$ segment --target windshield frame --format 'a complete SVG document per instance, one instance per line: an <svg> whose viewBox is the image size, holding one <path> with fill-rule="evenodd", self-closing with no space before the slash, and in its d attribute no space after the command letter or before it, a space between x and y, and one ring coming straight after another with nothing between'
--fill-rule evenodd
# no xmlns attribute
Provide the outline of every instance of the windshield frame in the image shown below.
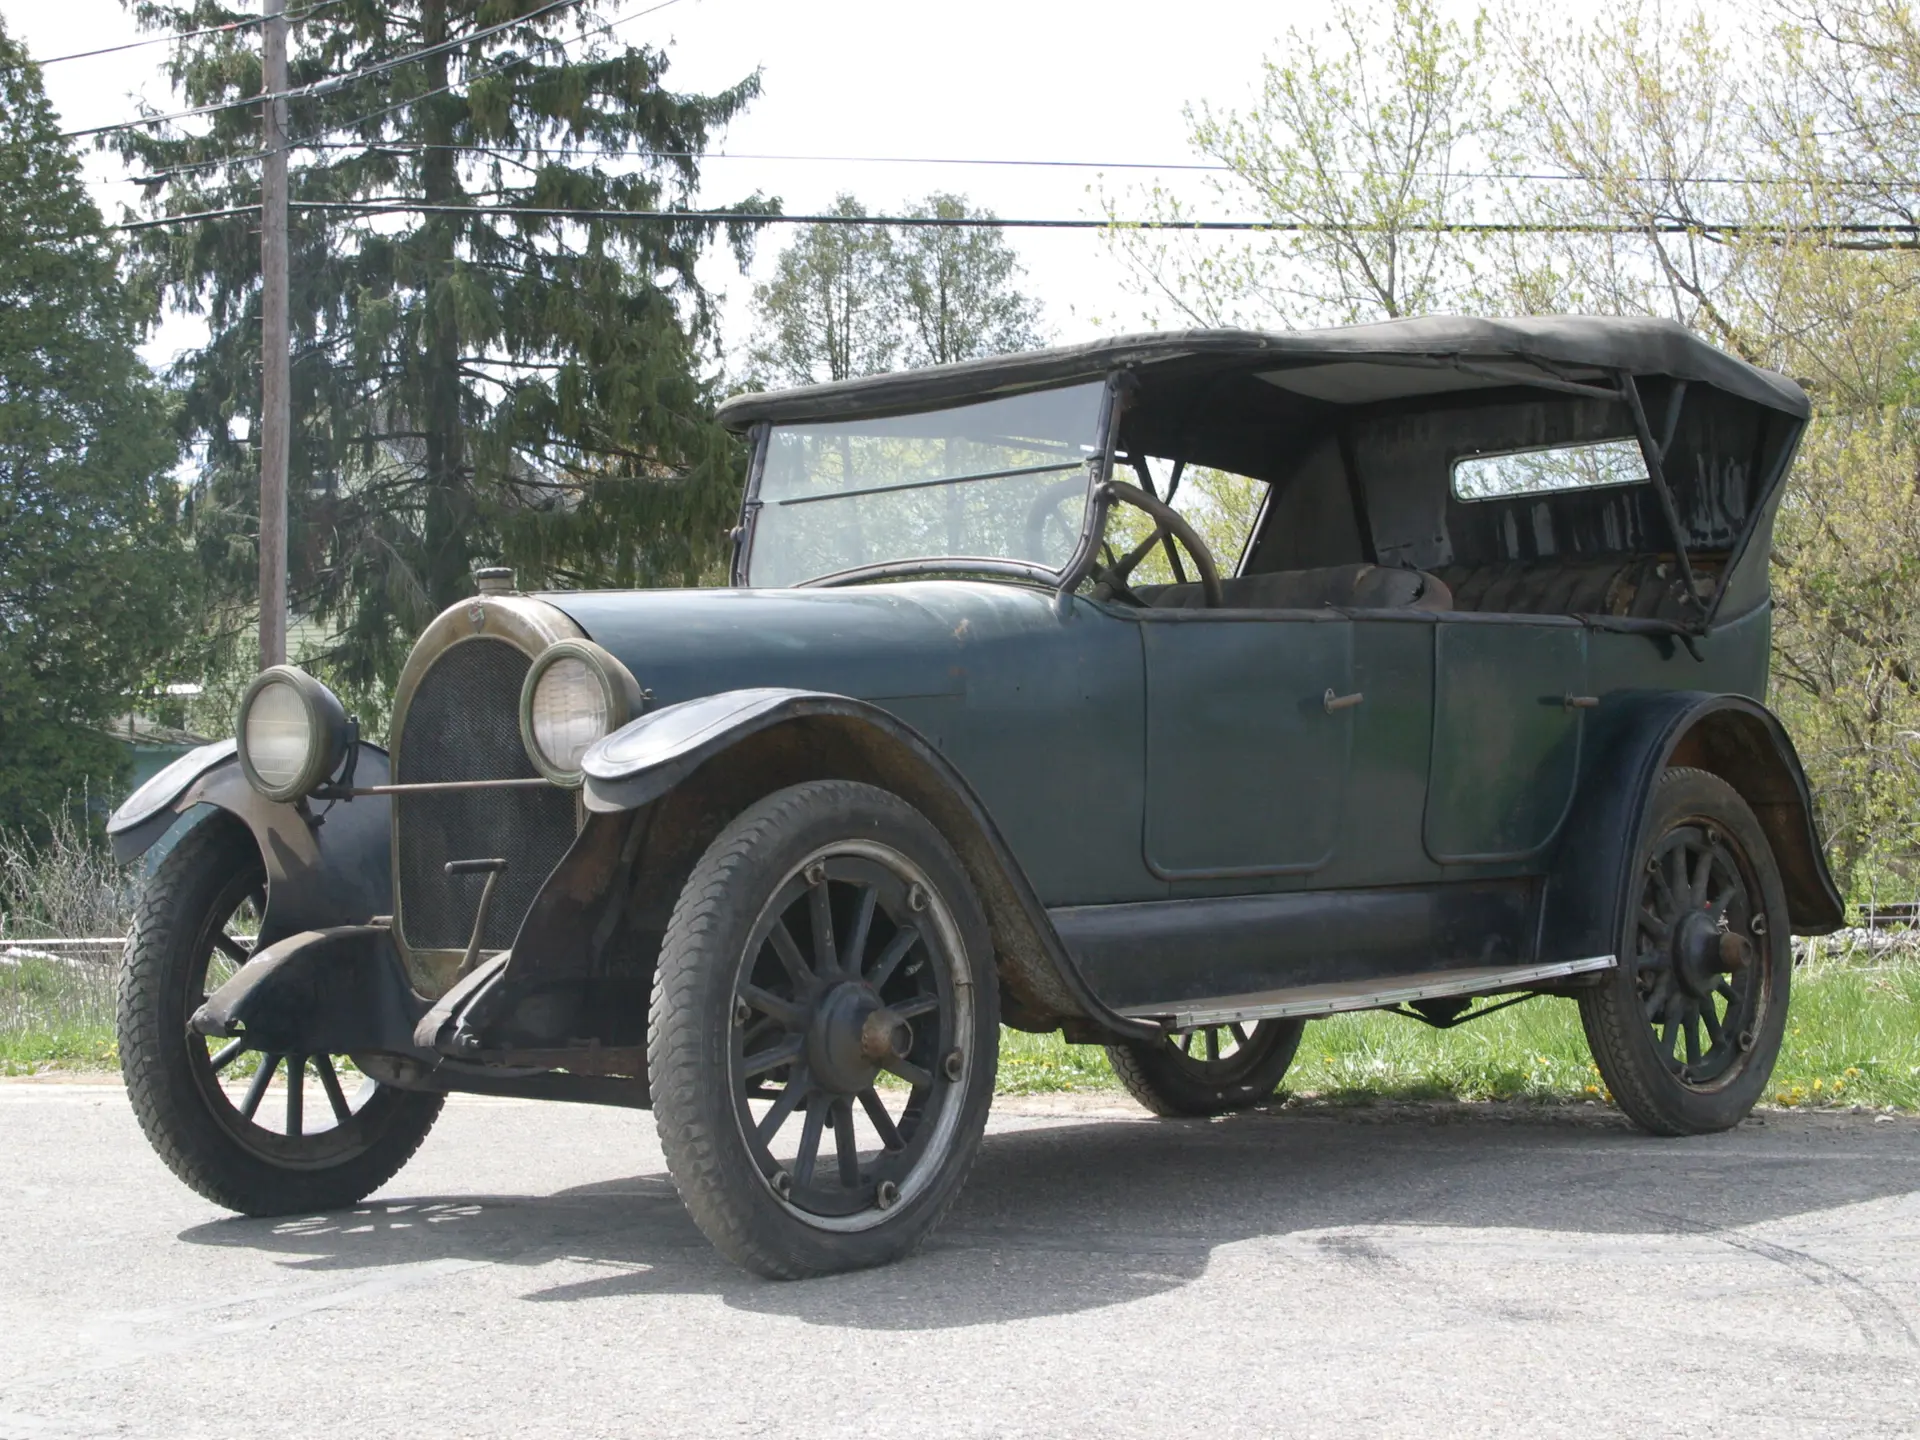
<svg viewBox="0 0 1920 1440"><path fill-rule="evenodd" d="M1065 565L1058 569L1001 557L941 556L871 563L799 581L789 588L832 588L870 581L946 574L1011 579L1058 590L1072 587L1095 556L1106 518L1106 484L1112 472L1124 388L1124 372L1112 372L1105 379L1096 426L1099 447L1081 463L1087 478L1087 493L1077 545ZM760 421L750 430L752 449L739 524L732 533L733 547L730 581L737 588L754 588L749 578L757 522L763 506L760 491L774 427L772 422ZM998 393L965 398L947 405L834 417L848 419L886 418L898 414L929 414L1004 397ZM852 494L877 493L966 482L988 476L951 477L875 487ZM1016 392L1037 394L1087 383L1081 380ZM1064 464L1058 468L1063 477L1076 465Z"/></svg>

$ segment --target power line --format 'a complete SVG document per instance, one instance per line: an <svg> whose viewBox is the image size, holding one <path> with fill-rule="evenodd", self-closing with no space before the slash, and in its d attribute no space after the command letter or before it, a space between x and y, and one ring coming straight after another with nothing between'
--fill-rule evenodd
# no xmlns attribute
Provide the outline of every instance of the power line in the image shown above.
<svg viewBox="0 0 1920 1440"><path fill-rule="evenodd" d="M834 214L787 215L728 211L620 210L504 205L463 206L377 199L364 201L292 201L292 209L353 215L448 214L479 218L534 218L576 221L660 221L705 223L912 228L1119 230L1220 233L1327 234L1585 235L1600 236L1698 235L1710 238L1758 237L1784 240L1825 236L1904 236L1920 244L1920 224L1844 223L1802 228L1734 223L1657 222L1652 224L1495 222L1434 223L1396 227L1251 220L1120 220L1081 218L997 218L974 216L853 216ZM135 230L255 214L259 205L244 205L124 223L110 229Z"/></svg>
<svg viewBox="0 0 1920 1440"><path fill-rule="evenodd" d="M261 23L261 16L248 18L216 26L150 38L92 50L47 58L33 62L43 67L75 60L95 57L162 44L247 28Z"/></svg>
<svg viewBox="0 0 1920 1440"><path fill-rule="evenodd" d="M584 0L550 0L527 14L342 74L275 93L265 93L234 100L218 102L164 115L65 132L62 138L80 138L204 116L272 101L314 98L334 92L356 82L412 62L466 46L510 28L526 24L563 7L580 4ZM400 103L412 103L437 89Z"/></svg>
<svg viewBox="0 0 1920 1440"><path fill-rule="evenodd" d="M412 141L314 141L294 142L293 148L311 151L361 151L391 155L411 155L442 151L515 160L575 158L714 161L947 166L951 167L1125 170L1168 172L1240 173L1238 167L1219 163L919 156L781 154L749 152L670 150L582 146L447 144ZM1636 175L1617 178L1633 183L1668 186L1800 183L1801 176L1664 176ZM139 176L117 177L108 183L155 185L172 176L259 160L259 152L246 152L170 167ZM1593 177L1562 172L1459 171L1447 173L1459 180L1571 183L1593 183ZM1872 181L1823 176L1822 184L1872 185ZM1415 172L1414 179L1444 178L1437 172ZM612 23L621 24L648 11Z"/></svg>
<svg viewBox="0 0 1920 1440"><path fill-rule="evenodd" d="M177 32L92 50L36 60L32 62L42 67L74 60L94 57L248 28L262 23L264 17L253 16L219 25L183 32ZM287 18L289 24L300 23L319 11L337 5L340 0L321 0L316 4Z"/></svg>

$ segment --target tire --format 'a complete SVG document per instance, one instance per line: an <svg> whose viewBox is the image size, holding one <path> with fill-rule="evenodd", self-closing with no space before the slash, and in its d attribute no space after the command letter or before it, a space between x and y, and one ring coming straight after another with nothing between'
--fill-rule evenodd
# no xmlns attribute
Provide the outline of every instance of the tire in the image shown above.
<svg viewBox="0 0 1920 1440"><path fill-rule="evenodd" d="M1105 1047L1114 1072L1130 1095L1152 1113L1166 1117L1205 1117L1253 1107L1270 1099L1293 1061L1306 1024L1297 1018L1259 1021L1250 1028L1237 1024L1203 1027L1154 1042L1126 1042ZM1191 1053L1197 1045L1204 1049L1201 1055Z"/></svg>
<svg viewBox="0 0 1920 1440"><path fill-rule="evenodd" d="M246 959L246 946L226 934L230 922L257 923L267 882L259 850L248 831L226 816L214 816L194 827L158 866L139 903L120 978L117 1019L122 1074L138 1121L160 1158L190 1189L226 1208L258 1217L351 1207L393 1177L417 1150L440 1112L443 1096L399 1091L367 1079L350 1097L342 1085L335 1056L299 1057L298 1101L290 1081L282 1088L285 1118L279 1131L260 1117L269 1086L284 1064L290 1078L296 1068L291 1057L261 1055L242 1040L216 1042L188 1032L187 1021L207 993ZM245 1071L252 1058L252 1077L238 1100L222 1080Z"/></svg>
<svg viewBox="0 0 1920 1440"><path fill-rule="evenodd" d="M723 1254L762 1277L792 1279L886 1264L913 1251L954 1203L976 1154L994 1089L998 1046L997 991L986 916L959 860L934 826L901 798L866 784L824 780L782 789L748 808L723 830L696 864L678 899L662 944L649 1015L649 1073L658 1133L675 1185L697 1225ZM883 1068L906 1081L907 1089L877 1084Z"/></svg>
<svg viewBox="0 0 1920 1440"><path fill-rule="evenodd" d="M1580 992L1579 1009L1593 1059L1621 1111L1653 1135L1672 1136L1719 1132L1739 1124L1766 1090L1782 1041L1789 1003L1792 963L1790 920L1784 887L1764 833L1749 806L1729 784L1708 772L1677 767L1664 773L1650 798L1642 844L1635 856L1615 951L1621 961L1600 986Z"/></svg>

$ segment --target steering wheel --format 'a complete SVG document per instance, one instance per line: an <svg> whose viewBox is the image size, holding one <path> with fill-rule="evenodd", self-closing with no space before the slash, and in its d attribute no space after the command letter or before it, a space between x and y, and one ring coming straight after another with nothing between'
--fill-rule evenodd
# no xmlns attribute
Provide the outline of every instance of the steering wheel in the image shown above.
<svg viewBox="0 0 1920 1440"><path fill-rule="evenodd" d="M1024 521L1025 557L1045 564L1043 557L1057 553L1064 559L1073 552L1079 538L1088 482L1084 472L1056 482L1042 489L1030 504ZM1070 520L1061 514L1060 508L1069 498L1083 502ZM1050 525L1054 528L1055 536L1048 535ZM1052 543L1056 535L1060 543Z"/></svg>
<svg viewBox="0 0 1920 1440"><path fill-rule="evenodd" d="M1109 497L1143 511L1155 524L1152 532L1129 552L1092 571L1096 582L1092 599L1119 599L1144 608L1147 603L1127 586L1127 577L1156 546L1176 539L1196 564L1205 608L1224 608L1224 597L1217 562L1206 542L1175 509L1142 489L1123 482L1109 481L1106 488Z"/></svg>

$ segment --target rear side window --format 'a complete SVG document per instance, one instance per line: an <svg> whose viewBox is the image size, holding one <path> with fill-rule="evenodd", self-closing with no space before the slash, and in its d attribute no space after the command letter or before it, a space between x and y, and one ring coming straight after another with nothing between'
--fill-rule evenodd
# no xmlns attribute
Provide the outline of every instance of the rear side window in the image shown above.
<svg viewBox="0 0 1920 1440"><path fill-rule="evenodd" d="M1452 493L1463 502L1645 483L1649 478L1638 441L1622 439L1462 457L1452 467Z"/></svg>

